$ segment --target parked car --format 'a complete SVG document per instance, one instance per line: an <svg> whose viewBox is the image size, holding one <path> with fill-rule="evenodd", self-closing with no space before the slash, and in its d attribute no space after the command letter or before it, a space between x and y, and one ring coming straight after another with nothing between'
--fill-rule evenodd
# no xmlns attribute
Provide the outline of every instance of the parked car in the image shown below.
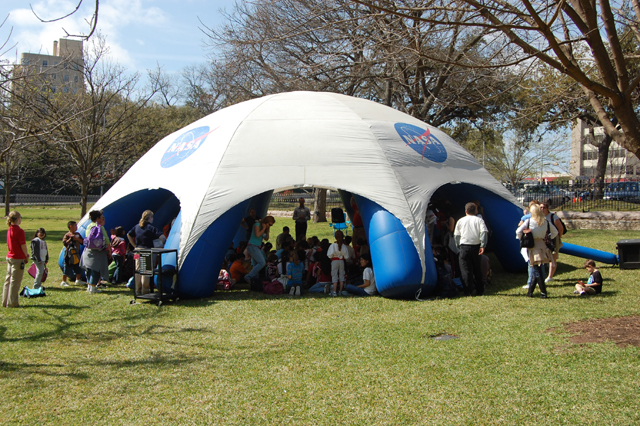
<svg viewBox="0 0 640 426"><path fill-rule="evenodd" d="M638 182L615 182L607 185L605 189L603 198L606 200L618 200L630 202L640 202L640 188Z"/></svg>
<svg viewBox="0 0 640 426"><path fill-rule="evenodd" d="M573 196L571 192L564 189L549 185L542 185L530 187L525 190L516 198L524 205L528 205L530 201L535 200L549 204L553 208L561 205L572 200Z"/></svg>

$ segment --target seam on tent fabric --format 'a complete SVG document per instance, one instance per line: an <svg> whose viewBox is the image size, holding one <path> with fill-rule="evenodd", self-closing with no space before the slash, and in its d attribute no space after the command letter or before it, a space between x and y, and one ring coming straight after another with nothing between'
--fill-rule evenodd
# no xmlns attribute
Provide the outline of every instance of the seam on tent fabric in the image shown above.
<svg viewBox="0 0 640 426"><path fill-rule="evenodd" d="M355 112L351 107L343 103L343 105L349 109L364 122L367 124L369 131L378 145L380 150L387 161L387 164L391 164L388 157L386 153L380 144L379 140L371 130L372 127L369 121L362 119L360 115ZM424 243L422 249L423 252L421 257L418 249L418 254L420 259L422 270L421 285L424 281L424 278L426 270L426 263L425 258L426 256ZM417 223L415 216L411 208L404 191L401 191L403 197L405 201L405 205L409 208L410 213L414 223ZM396 181L400 182L399 177L395 170L390 166L389 167L396 178ZM400 185L400 186L402 190L402 185ZM406 231L406 226L404 225Z"/></svg>
<svg viewBox="0 0 640 426"><path fill-rule="evenodd" d="M217 172L218 168L228 149L237 131L244 121L244 118L235 129L229 138L227 146L224 151L220 157L220 162L216 166L216 171L212 176L212 181L215 176ZM191 249L195 243L189 247L188 252L186 249L186 240L184 250L185 248L186 254L179 253L178 260L177 262L179 267L181 267L184 260L189 253L190 253ZM257 103L255 107L249 112L245 115L245 119L246 118L265 102L275 96L275 95L268 95L262 98L264 101ZM192 230L196 222L201 210L204 199L204 197L198 208L193 222L191 225ZM207 227L220 217L220 215L207 225ZM198 237L199 238L206 231L202 231ZM188 239L191 240L192 235L190 232ZM210 187L208 186L205 195L208 191Z"/></svg>

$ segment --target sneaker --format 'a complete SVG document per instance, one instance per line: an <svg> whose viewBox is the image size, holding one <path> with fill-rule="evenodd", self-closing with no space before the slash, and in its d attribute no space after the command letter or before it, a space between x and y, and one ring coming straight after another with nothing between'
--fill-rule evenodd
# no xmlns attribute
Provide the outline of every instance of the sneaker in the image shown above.
<svg viewBox="0 0 640 426"><path fill-rule="evenodd" d="M301 286L296 286L295 289L295 294L296 296L300 296L301 294Z"/></svg>
<svg viewBox="0 0 640 426"><path fill-rule="evenodd" d="M540 298L546 299L547 298L547 294L543 293L541 293L540 296Z"/></svg>
<svg viewBox="0 0 640 426"><path fill-rule="evenodd" d="M66 281L62 281L60 284L61 287L69 287L69 285Z"/></svg>
<svg viewBox="0 0 640 426"><path fill-rule="evenodd" d="M529 285L527 284L522 287L524 289L528 289L529 287Z"/></svg>
<svg viewBox="0 0 640 426"><path fill-rule="evenodd" d="M580 291L576 290L572 293L576 294L580 294Z"/></svg>
<svg viewBox="0 0 640 426"><path fill-rule="evenodd" d="M331 292L330 287L331 289L331 284L325 284L324 289L324 294L329 294Z"/></svg>
<svg viewBox="0 0 640 426"><path fill-rule="evenodd" d="M549 283L549 282L553 281L553 278L551 277L549 277L545 279L545 283Z"/></svg>
<svg viewBox="0 0 640 426"><path fill-rule="evenodd" d="M580 291L580 296L587 296L587 293L583 291L581 293Z"/></svg>
<svg viewBox="0 0 640 426"><path fill-rule="evenodd" d="M342 296L348 296L349 294L350 293L345 290L344 289L341 293Z"/></svg>
<svg viewBox="0 0 640 426"><path fill-rule="evenodd" d="M83 286L87 284L86 282L80 280L76 280L74 284L74 285L79 286Z"/></svg>
<svg viewBox="0 0 640 426"><path fill-rule="evenodd" d="M331 297L337 297L337 293L332 291L330 294Z"/></svg>
<svg viewBox="0 0 640 426"><path fill-rule="evenodd" d="M92 294L101 293L102 291L95 286L90 286L89 293Z"/></svg>
<svg viewBox="0 0 640 426"><path fill-rule="evenodd" d="M293 296L295 294L296 288L297 287L292 286L290 290L289 295Z"/></svg>
<svg viewBox="0 0 640 426"><path fill-rule="evenodd" d="M87 292L91 292L91 287L93 287L89 284L87 284L87 288L86 290Z"/></svg>

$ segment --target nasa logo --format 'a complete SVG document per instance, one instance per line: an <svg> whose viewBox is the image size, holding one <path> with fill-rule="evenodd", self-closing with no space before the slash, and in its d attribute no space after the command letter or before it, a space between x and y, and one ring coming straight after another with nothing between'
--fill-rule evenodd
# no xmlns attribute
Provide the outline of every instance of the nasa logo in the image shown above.
<svg viewBox="0 0 640 426"><path fill-rule="evenodd" d="M208 126L202 126L188 131L179 136L169 147L164 154L161 160L161 168L169 168L181 162L193 154L205 141L208 135L217 129L217 128L210 131Z"/></svg>
<svg viewBox="0 0 640 426"><path fill-rule="evenodd" d="M403 123L396 123L394 127L399 135L407 146L411 147L415 151L419 153L422 157L434 162L441 163L447 159L447 152L443 144L432 134L428 128L426 130L414 125Z"/></svg>

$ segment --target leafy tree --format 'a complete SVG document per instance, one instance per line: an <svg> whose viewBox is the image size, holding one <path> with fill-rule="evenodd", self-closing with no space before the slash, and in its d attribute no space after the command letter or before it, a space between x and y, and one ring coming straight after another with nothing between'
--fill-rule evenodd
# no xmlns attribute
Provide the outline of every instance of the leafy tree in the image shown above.
<svg viewBox="0 0 640 426"><path fill-rule="evenodd" d="M556 70L577 84L582 92L582 99L589 104L595 117L612 139L638 156L640 152L640 121L637 115L640 77L638 70L638 55L640 3L636 0L611 3L607 0L578 0L534 2L527 0L456 0L452 1L432 0L401 1L379 0L352 0L358 4L375 9L384 16L393 16L416 19L443 29L463 28L469 30L486 31L483 41L486 50L492 52L490 63L479 62L468 56L455 60L455 64L473 69L484 70L488 66L509 70L528 72L537 69L535 65L541 63Z"/></svg>

